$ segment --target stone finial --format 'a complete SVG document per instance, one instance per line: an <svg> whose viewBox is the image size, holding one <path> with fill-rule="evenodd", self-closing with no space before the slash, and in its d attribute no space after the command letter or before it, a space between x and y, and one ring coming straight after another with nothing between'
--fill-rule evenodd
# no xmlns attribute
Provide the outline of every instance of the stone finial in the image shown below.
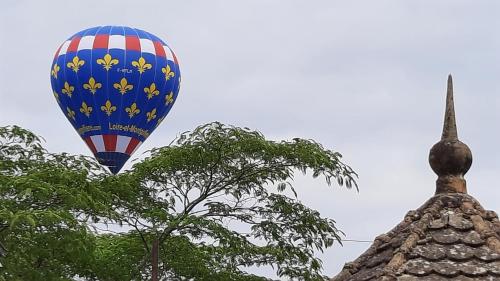
<svg viewBox="0 0 500 281"><path fill-rule="evenodd" d="M433 170L438 176L436 183L436 194L443 193L467 193L466 182L463 176L467 173L472 163L472 153L467 145L458 140L455 116L453 96L453 87L451 74L448 79L446 107L443 130L441 140L431 148L429 156L429 162Z"/></svg>

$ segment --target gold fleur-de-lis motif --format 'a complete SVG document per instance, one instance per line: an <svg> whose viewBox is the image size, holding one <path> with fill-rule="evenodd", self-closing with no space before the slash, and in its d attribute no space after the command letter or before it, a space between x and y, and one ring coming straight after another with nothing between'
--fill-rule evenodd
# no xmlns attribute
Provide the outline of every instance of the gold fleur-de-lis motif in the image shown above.
<svg viewBox="0 0 500 281"><path fill-rule="evenodd" d="M90 77L88 83L85 83L83 86L83 88L88 90L93 94L95 94L97 90L98 88L99 90L102 86L102 84L95 81L96 80L92 77Z"/></svg>
<svg viewBox="0 0 500 281"><path fill-rule="evenodd" d="M60 104L59 95L57 92L53 91L53 94L56 99L56 100L58 103L59 104Z"/></svg>
<svg viewBox="0 0 500 281"><path fill-rule="evenodd" d="M140 113L140 109L137 108L137 104L136 103L132 103L134 104L131 104L131 106L126 108L125 110L128 114L131 119L134 115L136 115Z"/></svg>
<svg viewBox="0 0 500 281"><path fill-rule="evenodd" d="M157 122L155 128L162 122L165 117L165 116L162 117L157 120Z"/></svg>
<svg viewBox="0 0 500 281"><path fill-rule="evenodd" d="M85 64L85 62L84 60L80 60L78 56L75 56L72 60L72 62L67 63L67 67L72 69L74 72L78 72L79 68Z"/></svg>
<svg viewBox="0 0 500 281"><path fill-rule="evenodd" d="M120 94L124 94L128 91L133 89L133 85L128 84L128 82L126 78L122 78L120 81L120 83L114 83L113 85L115 89L119 90Z"/></svg>
<svg viewBox="0 0 500 281"><path fill-rule="evenodd" d="M106 54L103 58L100 58L96 60L97 64L102 65L106 71L109 71L113 65L115 65L119 63L119 60L117 59L113 59L110 54Z"/></svg>
<svg viewBox="0 0 500 281"><path fill-rule="evenodd" d="M169 94L165 96L165 103L166 105L171 104L174 102L173 92L170 92Z"/></svg>
<svg viewBox="0 0 500 281"><path fill-rule="evenodd" d="M64 83L64 88L62 89L62 93L68 95L71 99L72 95L72 94L74 90L74 86L69 85L69 83L67 82Z"/></svg>
<svg viewBox="0 0 500 281"><path fill-rule="evenodd" d="M109 117L115 110L116 112L116 106L113 106L110 101L111 100L107 100L105 104L106 105L101 106L101 110L104 111Z"/></svg>
<svg viewBox="0 0 500 281"><path fill-rule="evenodd" d="M152 68L152 65L148 63L146 63L145 59L142 57L141 57L137 60L139 61L132 61L132 66L137 67L138 72L142 74L143 73L147 70Z"/></svg>
<svg viewBox="0 0 500 281"><path fill-rule="evenodd" d="M67 110L67 116L72 119L75 120L75 112L68 107L66 108Z"/></svg>
<svg viewBox="0 0 500 281"><path fill-rule="evenodd" d="M169 65L166 65L166 67L162 68L162 71L165 75L165 79L168 81L170 78L175 76L175 74L171 69Z"/></svg>
<svg viewBox="0 0 500 281"><path fill-rule="evenodd" d="M147 98L150 99L154 96L159 95L159 91L156 87L155 83L152 83L149 87L145 87L144 90L144 91L147 95Z"/></svg>
<svg viewBox="0 0 500 281"><path fill-rule="evenodd" d="M80 112L84 114L88 117L89 117L93 109L84 102L83 101L80 109Z"/></svg>
<svg viewBox="0 0 500 281"><path fill-rule="evenodd" d="M146 113L147 118L147 122L149 122L154 119L156 118L156 108L152 109L152 111Z"/></svg>
<svg viewBox="0 0 500 281"><path fill-rule="evenodd" d="M60 68L57 63L55 64L54 65L51 71L51 74L56 80L58 76L58 70L59 72Z"/></svg>

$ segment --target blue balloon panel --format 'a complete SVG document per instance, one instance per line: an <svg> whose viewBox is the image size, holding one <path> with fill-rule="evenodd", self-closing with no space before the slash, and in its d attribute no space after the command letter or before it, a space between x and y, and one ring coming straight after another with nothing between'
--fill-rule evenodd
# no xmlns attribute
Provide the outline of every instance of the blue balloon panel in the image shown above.
<svg viewBox="0 0 500 281"><path fill-rule="evenodd" d="M157 127L169 112L177 98L181 80L178 62L175 55L165 42L150 33L133 28L118 26L105 26L87 29L77 33L64 42L56 52L51 69L51 83L54 95L62 111L78 133L86 143L100 163L108 167L112 173L116 174L134 152L149 136Z"/></svg>

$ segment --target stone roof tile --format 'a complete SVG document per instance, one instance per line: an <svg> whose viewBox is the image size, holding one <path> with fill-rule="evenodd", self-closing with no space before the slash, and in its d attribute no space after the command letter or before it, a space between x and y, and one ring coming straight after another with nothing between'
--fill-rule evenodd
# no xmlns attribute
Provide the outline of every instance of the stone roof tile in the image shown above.
<svg viewBox="0 0 500 281"><path fill-rule="evenodd" d="M491 211L485 211L472 196L460 193L452 194L439 194L433 197L420 208L407 214L402 222L392 230L385 234L379 236L370 248L356 260L346 265L340 274L333 278L334 281L364 281L375 280L379 281L443 280L500 280L500 232L496 226L497 214Z"/></svg>

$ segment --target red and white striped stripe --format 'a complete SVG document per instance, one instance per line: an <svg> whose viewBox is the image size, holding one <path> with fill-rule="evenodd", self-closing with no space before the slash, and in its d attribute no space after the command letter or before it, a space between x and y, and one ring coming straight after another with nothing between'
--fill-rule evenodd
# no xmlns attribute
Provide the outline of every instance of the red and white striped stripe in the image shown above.
<svg viewBox="0 0 500 281"><path fill-rule="evenodd" d="M91 150L94 154L98 152L118 152L127 154L132 155L142 143L142 142L135 138L127 136L115 135L111 135L95 135L87 137L84 139L86 143Z"/></svg>
<svg viewBox="0 0 500 281"><path fill-rule="evenodd" d="M108 49L134 50L144 53L148 53L165 58L172 61L177 64L177 58L170 48L159 41L153 41L149 39L140 38L136 36L126 35L128 36L120 35L114 35L101 34L89 36L76 37L63 43L58 50L55 55L56 58L61 55L72 52L77 52L83 50L89 50L101 48Z"/></svg>

